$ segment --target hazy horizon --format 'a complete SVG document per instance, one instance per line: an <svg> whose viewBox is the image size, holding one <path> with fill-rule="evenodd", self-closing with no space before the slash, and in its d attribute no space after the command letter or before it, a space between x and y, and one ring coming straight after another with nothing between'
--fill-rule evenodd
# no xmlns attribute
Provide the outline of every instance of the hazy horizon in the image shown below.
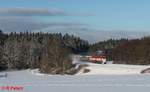
<svg viewBox="0 0 150 92"><path fill-rule="evenodd" d="M34 32L40 31L45 32L56 32L67 33L75 35L80 37L93 43L94 42L105 40L112 38L139 38L145 36L149 36L150 34L150 14L149 9L150 11L150 5L149 7L150 1L148 0L94 0L42 0L0 0L1 1L0 6L0 29L4 31L5 32L13 32L18 31L16 32L24 31L28 30Z"/></svg>

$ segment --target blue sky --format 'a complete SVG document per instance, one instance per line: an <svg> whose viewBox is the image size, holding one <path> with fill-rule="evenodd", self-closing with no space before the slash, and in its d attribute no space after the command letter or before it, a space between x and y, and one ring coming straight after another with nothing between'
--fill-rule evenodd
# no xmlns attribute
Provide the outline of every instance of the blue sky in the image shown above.
<svg viewBox="0 0 150 92"><path fill-rule="evenodd" d="M150 30L150 0L0 0L0 15L1 13L0 19L3 19L4 16L7 19L4 15L9 15L10 16L6 16L11 18L8 19L12 19L14 23L16 18L17 20L18 23L18 19L15 17L21 17L25 19L32 20L32 22L32 23L36 21L44 23L51 23L51 27L54 22L56 28L62 24L66 24L62 26L64 27L62 28L70 28L70 23L72 24L71 27L74 25L82 29L85 28L89 30L94 30L113 31L117 31L138 32L143 32L141 31L149 32ZM46 9L50 10L50 14L44 11L44 15L42 10L38 12L38 8L39 9ZM50 27L46 25L46 28L42 28L38 30L41 30L50 29ZM31 13L26 16L24 16L18 13L24 13L22 14ZM22 10L14 10L17 8L17 9L22 8L24 9ZM10 14L14 12L18 14ZM27 12L29 8L31 11ZM31 14L32 11L35 14ZM15 18L12 18L13 15Z"/></svg>
<svg viewBox="0 0 150 92"><path fill-rule="evenodd" d="M77 22L86 23L92 26L93 28L107 30L149 30L150 28L150 5L150 1L148 0L0 0L1 1L0 6L2 8L14 8L18 7L37 8L53 8L60 9L66 12L71 13L90 13L94 15L92 16L75 16L69 17L63 16L48 18L50 17L44 17L43 20L50 21L50 23L52 19L52 21L71 22Z"/></svg>

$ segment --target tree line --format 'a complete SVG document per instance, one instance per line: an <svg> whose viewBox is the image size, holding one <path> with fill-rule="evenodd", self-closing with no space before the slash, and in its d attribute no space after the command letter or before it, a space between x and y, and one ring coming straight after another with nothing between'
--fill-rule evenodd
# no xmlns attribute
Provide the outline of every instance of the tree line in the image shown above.
<svg viewBox="0 0 150 92"><path fill-rule="evenodd" d="M18 33L14 32L8 33L3 33L3 31L0 31L0 71L3 70L25 69L32 68L30 69L39 68L41 72L45 73L58 74L70 74L75 71L72 69L76 66L72 64L71 54L79 54L83 52L94 52L98 50L104 50L107 57L107 60L112 60L115 62L113 63L122 64L150 64L150 37L146 37L139 39L135 39L131 40L127 39L112 39L105 41L97 42L99 43L90 44L86 41L72 35L67 34L63 35L60 33L48 33L38 32L36 33L27 31Z"/></svg>
<svg viewBox="0 0 150 92"><path fill-rule="evenodd" d="M114 63L121 64L133 64L142 65L146 65L150 64L150 47L149 49L150 43L150 37L143 37L145 38L137 39L130 40L122 44L121 44L115 48L114 48L112 56L113 56L114 62Z"/></svg>
<svg viewBox="0 0 150 92"><path fill-rule="evenodd" d="M120 64L133 64L142 65L146 65L150 64L150 47L149 49L150 43L150 37L142 37L144 38L134 39L120 39L114 40L116 39L112 39L105 41L103 41L90 45L90 51L94 51L101 50L105 51L106 57L107 55L107 60L112 60L115 62L113 63Z"/></svg>
<svg viewBox="0 0 150 92"><path fill-rule="evenodd" d="M0 70L22 69L33 68L39 68L41 72L45 73L60 74L65 74L66 72L67 71L73 67L72 61L70 57L70 54L83 52L87 51L89 47L89 43L86 41L72 35L68 35L68 34L63 35L60 33L44 33L40 32L36 33L32 32L25 31L27 32L19 32L21 33L12 32L8 34L4 33L1 30L0 33Z"/></svg>

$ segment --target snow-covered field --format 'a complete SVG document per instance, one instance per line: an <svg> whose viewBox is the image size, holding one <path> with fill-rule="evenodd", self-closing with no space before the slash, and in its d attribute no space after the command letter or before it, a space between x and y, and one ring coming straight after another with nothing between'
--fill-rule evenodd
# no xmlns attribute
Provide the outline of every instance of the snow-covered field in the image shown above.
<svg viewBox="0 0 150 92"><path fill-rule="evenodd" d="M146 74L144 75L139 73L144 69L150 66L125 65L109 64L104 65L98 64L89 63L85 62L85 63L82 62L82 64L86 64L90 65L89 66L84 68L90 69L90 72L86 73L83 73L81 72L82 70L77 74L73 76L65 75L46 75L38 73L38 71L36 70L31 70L11 71L6 73L8 74L6 78L4 77L0 77L0 87L7 86L22 86L23 88L24 89L19 92L149 92L150 88L150 75ZM18 91L9 90L5 90L5 91L0 89L0 92L16 92ZM0 75L4 75L6 72L0 72ZM80 62L76 62L80 64Z"/></svg>
<svg viewBox="0 0 150 92"><path fill-rule="evenodd" d="M140 74L141 71L145 69L150 67L150 66L140 65L129 65L115 64L103 64L105 65L101 64L88 63L86 64L90 66L87 67L85 68L90 70L90 72L88 73L84 73L80 72L76 75L126 75L133 74L131 75L136 74Z"/></svg>

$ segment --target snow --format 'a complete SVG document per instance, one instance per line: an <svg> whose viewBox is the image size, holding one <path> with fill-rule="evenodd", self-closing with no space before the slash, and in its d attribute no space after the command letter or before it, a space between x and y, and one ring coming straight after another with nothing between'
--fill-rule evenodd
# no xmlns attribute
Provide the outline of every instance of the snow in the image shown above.
<svg viewBox="0 0 150 92"><path fill-rule="evenodd" d="M90 72L88 73L81 73L76 75L103 75L101 74L106 75L119 75L134 74L140 74L141 71L149 67L150 67L150 66L140 65L128 65L114 64L101 64L87 63L88 67L85 68L90 70Z"/></svg>
<svg viewBox="0 0 150 92"><path fill-rule="evenodd" d="M15 85L19 86L23 86L25 88L20 92L92 92L90 91L99 92L149 92L150 88L150 76L148 75L142 75L138 74L130 75L93 75L81 76L83 75L70 76L66 75L66 76L57 75L49 76L45 75L41 76L36 75L29 70L24 70L20 71L6 72L8 73L8 77L6 78L0 79L0 86L4 86L6 85L11 86L15 86ZM16 91L4 91L0 90L0 92L18 92Z"/></svg>
<svg viewBox="0 0 150 92"><path fill-rule="evenodd" d="M77 74L73 76L69 75L55 75L41 74L38 69L30 70L31 69L26 70L16 71L10 71L0 72L0 76L6 73L9 75L5 78L0 78L0 87L5 86L21 86L25 89L22 90L17 92L149 92L150 88L150 75L144 74L140 74L140 71L146 68L150 67L150 66L138 65L129 65L109 64L104 65L102 64L97 64L86 62L82 62L77 59L76 59L75 63L79 64L78 65L82 64L86 64L89 66L84 68L89 69L90 69L90 73L83 73L82 70ZM5 91L0 89L0 92L16 92L18 91L9 90L5 90Z"/></svg>
<svg viewBox="0 0 150 92"><path fill-rule="evenodd" d="M141 74L140 72L145 69L148 68L150 68L150 65L133 65L117 64L112 64L113 61L107 61L107 64L99 64L88 62L82 61L81 62L79 58L81 57L79 55L75 55L73 58L74 63L78 65L77 66L85 64L88 65L88 66L79 71L76 75L128 75L137 74ZM87 73L83 73L83 69L88 69L91 71Z"/></svg>

